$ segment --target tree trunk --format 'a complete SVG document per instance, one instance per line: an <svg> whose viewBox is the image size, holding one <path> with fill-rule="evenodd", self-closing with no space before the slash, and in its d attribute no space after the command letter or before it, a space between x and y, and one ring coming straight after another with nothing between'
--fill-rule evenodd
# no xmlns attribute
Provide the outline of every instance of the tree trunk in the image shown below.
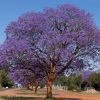
<svg viewBox="0 0 100 100"><path fill-rule="evenodd" d="M30 88L28 83L26 86L27 90L31 89Z"/></svg>
<svg viewBox="0 0 100 100"><path fill-rule="evenodd" d="M55 79L55 63L53 61L51 64L50 73L48 73L47 77L48 75L47 80L47 98L52 98L52 86L53 82Z"/></svg>
<svg viewBox="0 0 100 100"><path fill-rule="evenodd" d="M47 98L52 98L52 81L51 80L47 80Z"/></svg>
<svg viewBox="0 0 100 100"><path fill-rule="evenodd" d="M32 92L34 90L34 86L32 84L31 86L32 88Z"/></svg>
<svg viewBox="0 0 100 100"><path fill-rule="evenodd" d="M35 94L37 94L37 90L38 86L37 84L35 87Z"/></svg>

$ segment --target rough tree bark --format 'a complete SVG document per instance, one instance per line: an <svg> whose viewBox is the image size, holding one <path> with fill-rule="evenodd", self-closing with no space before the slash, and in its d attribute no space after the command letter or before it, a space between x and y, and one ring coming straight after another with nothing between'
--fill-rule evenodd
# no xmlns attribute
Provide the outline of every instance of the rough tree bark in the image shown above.
<svg viewBox="0 0 100 100"><path fill-rule="evenodd" d="M47 98L52 98L52 80L47 80Z"/></svg>
<svg viewBox="0 0 100 100"><path fill-rule="evenodd" d="M54 62L52 63L51 64L50 72L48 73L47 84L47 98L52 98L52 85L55 78L55 63Z"/></svg>

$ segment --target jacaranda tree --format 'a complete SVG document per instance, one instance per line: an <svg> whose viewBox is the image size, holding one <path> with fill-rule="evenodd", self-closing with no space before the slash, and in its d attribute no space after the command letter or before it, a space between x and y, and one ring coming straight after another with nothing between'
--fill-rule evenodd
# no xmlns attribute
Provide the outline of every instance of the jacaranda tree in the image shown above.
<svg viewBox="0 0 100 100"><path fill-rule="evenodd" d="M14 68L11 73L11 70L9 74L10 79L14 80L14 82L16 82L22 85L22 87L24 87L28 89L31 89L33 91L34 89L34 93L37 93L37 89L39 85L41 82L42 81L43 82L44 81L43 78L44 78L40 73L36 71L34 72L24 68L19 69L21 68L18 69L17 67L16 71Z"/></svg>
<svg viewBox="0 0 100 100"><path fill-rule="evenodd" d="M71 5L66 4L58 7L54 9L52 8L48 8L46 9L42 12L37 13L33 12L24 14L17 19L19 20L11 22L8 26L6 30L7 38L8 39L12 37L18 37L18 39L22 40L24 45L21 45L18 40L15 43L19 44L22 50L24 46L28 45L29 49L28 51L29 53L28 57L29 56L38 60L42 66L40 66L40 69L43 68L47 84L47 96L48 98L52 97L52 84L56 77L64 73L65 69L67 71L71 71L71 73L78 70L83 69L86 64L86 60L90 59L90 58L98 56L99 45L100 33L99 31L94 24L93 21L91 14ZM15 49L15 53L17 53L18 55L18 53ZM31 51L32 55L29 55ZM11 47L13 46L9 46L9 48ZM23 41L24 39L26 42ZM13 43L10 44L13 45ZM16 60L17 59L13 60L16 61Z"/></svg>
<svg viewBox="0 0 100 100"><path fill-rule="evenodd" d="M9 38L5 41L4 45L1 46L1 50L0 54L1 53L0 57L2 58L1 63L0 61L1 66L0 68L5 69L5 68L9 71L9 75L11 79L12 79L16 82L22 84L23 86L27 86L29 85L33 86L34 84L35 88L35 94L37 91L38 83L40 83L42 81L46 82L44 80L44 76L45 76L43 68L40 67L44 67L43 66L37 59L36 60L32 53L30 49L30 46L26 40L20 39L19 38L14 36ZM7 62L6 67L4 67L5 61Z"/></svg>

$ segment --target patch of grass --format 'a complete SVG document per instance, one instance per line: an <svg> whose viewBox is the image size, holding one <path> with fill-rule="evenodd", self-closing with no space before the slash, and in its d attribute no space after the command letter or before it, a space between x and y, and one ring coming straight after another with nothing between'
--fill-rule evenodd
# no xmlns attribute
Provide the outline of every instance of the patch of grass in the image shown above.
<svg viewBox="0 0 100 100"><path fill-rule="evenodd" d="M73 99L69 99L67 98L68 99L64 99L56 98L48 99L44 98L46 99L41 98L37 98L29 97L1 97L0 100L78 100L80 99L75 99L71 98Z"/></svg>
<svg viewBox="0 0 100 100"><path fill-rule="evenodd" d="M62 100L60 99L53 98L51 99L46 99L40 98L28 97L1 97L0 100Z"/></svg>

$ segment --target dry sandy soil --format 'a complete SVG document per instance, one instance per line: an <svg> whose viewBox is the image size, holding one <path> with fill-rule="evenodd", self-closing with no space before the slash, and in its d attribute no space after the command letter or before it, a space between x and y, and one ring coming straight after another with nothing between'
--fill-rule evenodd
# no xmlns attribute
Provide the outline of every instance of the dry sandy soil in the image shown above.
<svg viewBox="0 0 100 100"><path fill-rule="evenodd" d="M72 92L61 90L57 90L59 89L55 90L57 89L53 90L53 97L60 98L75 98L75 100L100 100L100 94L96 94L82 93L78 92L80 93L76 92ZM0 91L0 96L11 96L26 97L39 97L44 98L46 94L46 90L44 89L38 89L38 93L36 94L34 94L34 91L22 89L10 89L6 90Z"/></svg>

